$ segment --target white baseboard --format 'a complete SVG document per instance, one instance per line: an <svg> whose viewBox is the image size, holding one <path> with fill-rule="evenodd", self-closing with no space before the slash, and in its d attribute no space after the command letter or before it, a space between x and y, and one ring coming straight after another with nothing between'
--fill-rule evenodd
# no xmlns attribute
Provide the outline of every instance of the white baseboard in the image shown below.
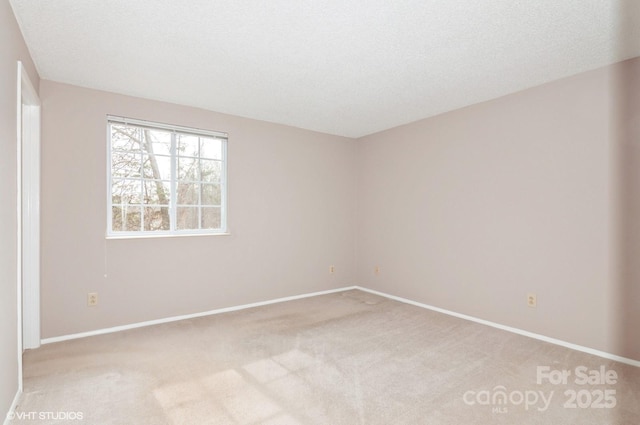
<svg viewBox="0 0 640 425"><path fill-rule="evenodd" d="M3 425L8 425L10 422L10 417L12 413L14 413L17 406L18 401L21 394L21 393L20 389L18 389L11 405L9 409L6 413L4 417Z"/></svg>
<svg viewBox="0 0 640 425"><path fill-rule="evenodd" d="M85 332L43 339L40 344L46 344L104 334L177 321L235 311L278 303L311 297L356 289L408 304L495 328L553 344L633 366L640 367L640 361L564 341L512 327L440 308L382 292L358 286L349 286L335 289L304 294L219 309L197 313L171 317Z"/></svg>
<svg viewBox="0 0 640 425"><path fill-rule="evenodd" d="M189 319L218 314L246 309L305 298L345 291L358 288L355 286L349 286L336 289L316 292L281 298L259 302L224 308L214 310L191 314L176 316L160 319L141 322L91 331L48 338L42 339L41 344L46 344L110 333L143 327Z"/></svg>
<svg viewBox="0 0 640 425"><path fill-rule="evenodd" d="M362 287L356 285L355 289L357 289L404 303L434 311L499 329L546 342L611 360L637 367L640 367L640 361L627 358L606 352L579 345L527 331L478 318L458 313L396 296Z"/></svg>

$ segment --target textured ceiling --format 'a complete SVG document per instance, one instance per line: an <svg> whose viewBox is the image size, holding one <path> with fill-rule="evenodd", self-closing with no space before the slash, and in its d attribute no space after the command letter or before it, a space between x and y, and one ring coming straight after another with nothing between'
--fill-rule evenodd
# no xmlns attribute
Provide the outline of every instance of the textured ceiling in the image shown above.
<svg viewBox="0 0 640 425"><path fill-rule="evenodd" d="M636 0L193 0L10 0L41 77L49 80L181 104L350 137L358 137L640 55L640 1Z"/></svg>

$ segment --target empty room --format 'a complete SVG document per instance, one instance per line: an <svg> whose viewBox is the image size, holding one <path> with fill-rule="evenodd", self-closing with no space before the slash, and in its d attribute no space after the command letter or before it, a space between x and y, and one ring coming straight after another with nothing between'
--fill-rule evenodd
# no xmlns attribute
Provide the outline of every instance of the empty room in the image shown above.
<svg viewBox="0 0 640 425"><path fill-rule="evenodd" d="M378 0L310 1L0 0L0 303L0 413L4 424L193 424L270 425L507 424L640 425L640 1L630 0Z"/></svg>

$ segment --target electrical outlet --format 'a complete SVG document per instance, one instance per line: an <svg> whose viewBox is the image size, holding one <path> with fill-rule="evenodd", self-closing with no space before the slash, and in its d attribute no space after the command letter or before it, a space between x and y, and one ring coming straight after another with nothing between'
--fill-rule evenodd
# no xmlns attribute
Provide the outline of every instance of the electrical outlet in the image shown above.
<svg viewBox="0 0 640 425"><path fill-rule="evenodd" d="M329 273L332 274L335 272L335 268L333 265L329 267Z"/></svg>
<svg viewBox="0 0 640 425"><path fill-rule="evenodd" d="M87 305L90 306L96 306L98 303L98 294L96 293L88 293L87 298Z"/></svg>
<svg viewBox="0 0 640 425"><path fill-rule="evenodd" d="M530 293L528 294L527 295L527 305L532 308L536 308L537 306L537 298L536 294Z"/></svg>
<svg viewBox="0 0 640 425"><path fill-rule="evenodd" d="M374 273L375 275L379 275L380 271L379 265L378 267L377 264L374 268Z"/></svg>

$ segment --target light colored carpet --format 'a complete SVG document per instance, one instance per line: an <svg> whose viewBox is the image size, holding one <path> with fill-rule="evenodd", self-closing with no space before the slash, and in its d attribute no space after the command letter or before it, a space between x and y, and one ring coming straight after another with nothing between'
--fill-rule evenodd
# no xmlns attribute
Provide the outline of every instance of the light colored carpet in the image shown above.
<svg viewBox="0 0 640 425"><path fill-rule="evenodd" d="M354 290L228 313L47 345L24 354L24 391L12 424L30 423L113 424L243 424L319 424L325 425L351 424L511 424L640 425L640 369ZM581 366L594 370L616 371L617 384L577 385L574 368ZM573 371L566 384L537 383L537 366L548 366L550 371ZM534 392L552 400L545 411L541 398L534 404ZM573 390L578 395L575 408L565 407ZM615 397L599 400L606 390L615 390ZM615 402L615 408L591 407ZM499 397L501 391L507 394L506 401Z"/></svg>

